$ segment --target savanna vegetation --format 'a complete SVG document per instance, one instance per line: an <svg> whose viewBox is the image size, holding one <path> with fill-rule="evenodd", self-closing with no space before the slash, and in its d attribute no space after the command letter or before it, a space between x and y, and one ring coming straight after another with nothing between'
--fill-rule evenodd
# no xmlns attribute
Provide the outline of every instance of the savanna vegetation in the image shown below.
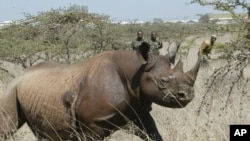
<svg viewBox="0 0 250 141"><path fill-rule="evenodd" d="M109 16L89 13L87 11L76 6L72 6L66 9L58 9L40 13L35 16L26 14L26 19L13 22L12 24L1 29L0 36L1 54L0 59L3 60L15 63L20 63L25 68L31 66L40 60L53 60L67 63L71 63L83 60L94 54L101 52L105 50L129 48L130 41L135 38L135 34L138 29L142 29L145 33L145 36L149 36L151 31L157 31L160 38L168 44L177 43L181 44L188 36L192 35L215 34L213 33L222 34L227 32L240 33L244 30L242 25L236 24L222 26L207 22L203 20L199 23L194 24L170 23L166 23L159 19L155 19L154 21L143 24L137 24L135 20L130 23L125 25L112 22ZM205 17L205 15L201 15L201 17Z"/></svg>
<svg viewBox="0 0 250 141"><path fill-rule="evenodd" d="M197 23L187 24L166 22L159 19L142 24L132 21L128 24L115 23L109 16L105 15L90 13L80 7L74 5L65 9L54 9L34 15L27 14L25 19L11 23L11 24L0 29L0 68L1 82L3 82L2 89L7 88L6 84L12 80L17 75L2 65L7 62L12 64L21 66L22 69L32 66L41 61L54 61L62 63L75 63L86 59L100 52L107 50L130 49L130 41L135 38L137 30L141 29L145 32L145 37L149 37L151 31L158 32L159 37L164 43L164 48L180 45L179 55L181 59L185 60L197 54L197 48L200 44L197 39L208 37L212 34L216 34L219 38L225 35L230 35L230 39L226 42L216 42L213 52L217 55L211 62L208 67L201 69L195 88L196 92L196 100L184 109L169 109L155 106L152 113L165 140L209 140L213 141L222 140L220 141L229 140L229 124L250 124L250 119L249 108L250 104L249 81L250 77L246 75L249 71L250 46L249 34L250 21L241 17L236 17L236 22L225 25L219 25L214 23L217 21L208 21L207 15L200 15L200 21ZM223 10L235 15L233 11L234 5L228 1L216 1L220 3L214 3L207 1L192 1L204 5L211 5L218 9ZM128 136L126 133L131 131L129 126L129 130L115 135L107 140L123 140ZM247 9L249 15L250 7L248 3L237 1L237 5ZM138 138L129 136L129 140L139 140Z"/></svg>

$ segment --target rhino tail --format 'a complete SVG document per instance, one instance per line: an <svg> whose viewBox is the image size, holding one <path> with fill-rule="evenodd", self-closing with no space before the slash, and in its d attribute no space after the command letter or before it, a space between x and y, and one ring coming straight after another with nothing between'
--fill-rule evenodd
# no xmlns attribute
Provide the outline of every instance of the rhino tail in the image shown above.
<svg viewBox="0 0 250 141"><path fill-rule="evenodd" d="M0 97L0 135L7 135L12 133L16 131L17 130L18 122L18 116L17 103L17 99L16 88L14 87L10 89L9 89L6 95Z"/></svg>

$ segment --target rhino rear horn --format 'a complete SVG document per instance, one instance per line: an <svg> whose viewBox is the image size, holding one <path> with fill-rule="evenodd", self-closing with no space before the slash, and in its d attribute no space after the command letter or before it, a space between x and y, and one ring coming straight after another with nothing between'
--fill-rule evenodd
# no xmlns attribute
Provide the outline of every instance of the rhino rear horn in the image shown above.
<svg viewBox="0 0 250 141"><path fill-rule="evenodd" d="M188 82L189 83L192 85L194 85L196 78L197 77L200 66L201 61L201 57L199 55L196 63L193 68L189 70L189 71L184 74L186 75L184 75L186 79Z"/></svg>
<svg viewBox="0 0 250 141"><path fill-rule="evenodd" d="M169 51L166 55L169 59L171 64L175 64L175 61L176 55L178 51L181 44L179 43L177 43L175 48L173 48L170 50Z"/></svg>

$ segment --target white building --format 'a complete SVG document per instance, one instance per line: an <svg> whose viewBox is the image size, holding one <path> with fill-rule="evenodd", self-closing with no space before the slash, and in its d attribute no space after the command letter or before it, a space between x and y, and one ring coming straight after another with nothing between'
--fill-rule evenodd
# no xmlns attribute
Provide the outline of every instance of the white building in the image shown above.
<svg viewBox="0 0 250 141"><path fill-rule="evenodd" d="M0 28L1 28L12 23L12 21L0 21Z"/></svg>
<svg viewBox="0 0 250 141"><path fill-rule="evenodd" d="M215 21L216 24L227 24L234 23L235 21L231 14L209 14L208 17L209 17L209 21ZM247 18L247 14L245 13L238 13L240 14L236 14L236 16L242 19L246 19Z"/></svg>

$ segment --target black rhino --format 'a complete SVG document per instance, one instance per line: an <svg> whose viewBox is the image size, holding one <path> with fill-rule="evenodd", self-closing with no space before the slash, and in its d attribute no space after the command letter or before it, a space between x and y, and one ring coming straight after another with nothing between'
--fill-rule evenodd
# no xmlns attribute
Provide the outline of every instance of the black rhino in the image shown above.
<svg viewBox="0 0 250 141"><path fill-rule="evenodd" d="M200 65L200 56L194 67L186 73L183 72L182 63L179 61L175 67L171 70L169 56L156 55L149 53L149 46L146 42L140 46L138 51L123 50L115 51L109 51L101 53L84 62L70 65L45 62L30 68L21 76L15 79L13 84L8 93L0 99L0 134L7 134L15 129L19 129L26 121L35 134L50 140L101 140L110 135L114 131L125 125L129 121L133 121L141 130L146 132L150 138L160 141L163 140L150 113L152 103L167 107L176 108L184 108L194 97L194 92L193 88ZM135 134L144 139L146 138L145 134Z"/></svg>

